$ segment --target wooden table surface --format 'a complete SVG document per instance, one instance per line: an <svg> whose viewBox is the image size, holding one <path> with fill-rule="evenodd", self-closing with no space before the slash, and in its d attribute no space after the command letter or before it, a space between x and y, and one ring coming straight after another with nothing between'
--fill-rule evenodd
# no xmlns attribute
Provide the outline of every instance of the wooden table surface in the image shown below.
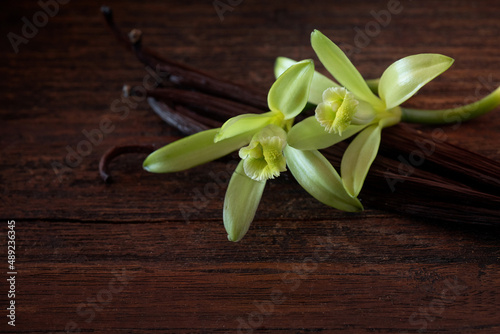
<svg viewBox="0 0 500 334"><path fill-rule="evenodd" d="M231 158L175 174L151 175L141 169L143 155L123 155L111 164L115 183L104 185L98 174L99 157L112 146L124 144L164 144L181 137L178 131L164 124L144 102L131 105L120 98L122 84L141 85L147 73L142 65L117 43L102 21L99 1L1 1L0 12L2 47L0 56L1 164L0 180L2 280L0 331L4 333L226 333L338 333L500 333L500 229L420 220L367 207L362 214L346 214L325 206L311 198L288 173L268 184L255 220L245 238L239 243L228 242L222 223L223 196L226 188L227 171L235 167ZM391 62L407 55L426 52L445 54L457 59L453 67L406 104L426 108L448 107L468 102L486 94L500 84L499 1L271 1L251 0L191 1L109 1L118 24L125 29L140 28L144 33L144 42L170 58L207 71L219 77L267 90L273 82L273 61L278 56L316 59L310 44L310 33L315 27L342 45L365 78L378 77ZM443 127L449 141L499 162L500 110L468 123ZM7 233L10 220L15 220L15 298L8 297ZM9 305L15 299L15 327L8 325ZM220 18L213 3L225 11ZM43 3L48 4L49 15L43 14ZM421 131L430 132L433 128L420 126ZM95 134L92 144L85 136Z"/></svg>

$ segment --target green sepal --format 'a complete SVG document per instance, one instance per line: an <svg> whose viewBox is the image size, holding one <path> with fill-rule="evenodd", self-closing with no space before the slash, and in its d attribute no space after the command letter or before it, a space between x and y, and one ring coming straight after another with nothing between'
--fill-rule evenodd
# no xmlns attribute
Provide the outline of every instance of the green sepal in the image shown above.
<svg viewBox="0 0 500 334"><path fill-rule="evenodd" d="M262 114L244 114L233 117L226 121L220 129L213 141L216 142L247 132L256 132L270 124L276 123L280 124L283 118L281 114L282 113L278 113L270 111Z"/></svg>
<svg viewBox="0 0 500 334"><path fill-rule="evenodd" d="M284 151L285 156L287 160L287 166L300 185L310 194L319 201L325 204L343 211L354 212L363 210L363 207L357 198L348 194L344 187L341 179L338 173L326 158L318 150L305 151L294 149L293 147L287 146Z"/></svg>
<svg viewBox="0 0 500 334"><path fill-rule="evenodd" d="M270 89L268 96L268 104L271 111L277 112L281 112L286 120L294 118L302 111L308 100L311 83L314 72L314 65L312 60L304 60L293 65L280 75Z"/></svg>
<svg viewBox="0 0 500 334"><path fill-rule="evenodd" d="M352 196L357 196L361 190L366 177L371 166L378 152L381 138L381 125L375 124L368 127L358 134L354 140L349 145L342 158L341 165L341 173L343 182L346 189Z"/></svg>
<svg viewBox="0 0 500 334"><path fill-rule="evenodd" d="M311 116L293 126L291 130L289 131L287 141L289 145L297 149L304 150L312 150L323 149L333 145L346 139L357 133L369 125L350 125L343 131L341 136L337 133L327 133L324 128L317 120L314 116Z"/></svg>
<svg viewBox="0 0 500 334"><path fill-rule="evenodd" d="M314 105L316 105L322 102L322 95L325 90L332 87L340 87L337 83L318 72L315 70L311 84L308 101L309 102ZM278 57L276 60L274 69L275 77L277 78L287 69L291 66L297 63L297 62L289 58L283 57Z"/></svg>
<svg viewBox="0 0 500 334"><path fill-rule="evenodd" d="M253 133L248 132L214 143L214 138L220 129L210 129L212 130L203 131L178 140L163 147L155 151L148 156L143 163L143 168L149 172L158 173L167 173L185 170L204 163L217 159L230 153L249 143Z"/></svg>
<svg viewBox="0 0 500 334"><path fill-rule="evenodd" d="M229 183L225 197L223 215L224 226L228 235L228 240L235 242L241 240L248 230L253 220L265 187L266 181L257 181L250 178L246 175L243 169L243 161L241 161L234 172Z"/></svg>
<svg viewBox="0 0 500 334"><path fill-rule="evenodd" d="M383 103L378 97L374 95L361 75L344 53L339 47L319 31L315 29L311 35L311 43L313 48L321 62L337 81L360 99L368 102L378 109L385 109Z"/></svg>
<svg viewBox="0 0 500 334"><path fill-rule="evenodd" d="M422 87L448 69L454 62L453 58L438 54L418 54L403 58L395 62L386 69L380 79L378 90L380 96L386 104L386 108L389 109L398 106L410 98Z"/></svg>

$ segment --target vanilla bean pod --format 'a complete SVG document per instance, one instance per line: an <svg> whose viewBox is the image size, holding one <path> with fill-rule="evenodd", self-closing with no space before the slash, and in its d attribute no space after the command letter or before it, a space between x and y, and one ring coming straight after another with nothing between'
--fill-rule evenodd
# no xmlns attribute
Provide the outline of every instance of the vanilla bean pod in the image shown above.
<svg viewBox="0 0 500 334"><path fill-rule="evenodd" d="M430 172L424 171L416 168L410 176L399 173L399 162L379 155L373 163L360 195L363 202L372 207L422 218L434 219L456 223L497 224L500 220L500 197L477 191L461 184L457 181L448 179ZM324 155L335 165L340 165L343 153L342 146L332 146L323 151Z"/></svg>
<svg viewBox="0 0 500 334"><path fill-rule="evenodd" d="M362 193L363 202L372 207L422 218L428 218L451 222L465 222L481 224L496 224L500 219L500 212L497 208L500 204L500 197L479 192L462 185L458 181L450 180L442 176L420 170L417 167L412 175L405 175L398 172L399 162L379 155L375 160L371 168ZM199 132L195 127L185 126L193 122L185 113L174 112L167 105L150 97L148 101L153 108L157 105L163 105L168 113L175 114L179 121L173 125L179 130L187 135ZM339 165L346 144L333 146L323 151L325 155L335 165ZM211 120L211 126L207 125L203 128L217 127L221 126L221 122ZM397 182L397 189L391 189L387 179ZM107 159L106 163L110 163L111 159ZM404 196L397 195L404 192ZM236 109L235 115L239 114ZM190 113L197 114L191 110Z"/></svg>
<svg viewBox="0 0 500 334"><path fill-rule="evenodd" d="M148 97L147 101L155 113L168 124L174 127L184 134L191 134L217 127L220 123L212 119L200 115L182 106L171 106L163 101L159 101L152 97Z"/></svg>
<svg viewBox="0 0 500 334"><path fill-rule="evenodd" d="M445 175L450 179L455 179L476 189L500 196L500 163L446 142L444 132L439 136L425 135L404 124L393 127L384 130L380 150L381 154L407 164L408 168L413 169L411 159L420 169L429 170L436 174Z"/></svg>
<svg viewBox="0 0 500 334"><path fill-rule="evenodd" d="M172 106L163 101L160 101L152 97L148 97L147 100L154 112L164 121L185 135L189 135L210 129L220 127L222 122L205 117L182 106ZM113 147L109 150L101 157L99 165L99 170L101 177L106 183L110 183L111 179L109 169L109 164L117 157L124 154L133 153L152 153L154 150L151 145L125 145L123 146L117 146ZM129 87L124 87L124 91L127 96L131 92Z"/></svg>
<svg viewBox="0 0 500 334"><path fill-rule="evenodd" d="M164 101L168 101L174 104L180 104L190 108L200 109L204 116L209 117L215 120L224 122L235 115L235 109L240 113L262 113L262 110L236 102L228 100L218 97L194 91L172 88L158 88L156 89L146 91L147 96ZM133 95L136 93L132 90L129 94Z"/></svg>
<svg viewBox="0 0 500 334"><path fill-rule="evenodd" d="M101 158L99 164L99 172L101 177L106 183L110 183L112 179L110 174L109 167L110 162L115 158L121 155L126 154L135 153L144 154L148 154L152 153L155 149L155 145L126 145L122 146L116 146L109 149Z"/></svg>
<svg viewBox="0 0 500 334"><path fill-rule="evenodd" d="M459 223L497 225L500 220L500 198L495 196L458 186L422 179L411 176L405 177L395 173L394 177L400 177L404 182L399 185L396 192L391 192L384 178L391 175L384 172L384 177L375 168L369 173L360 196L363 201L374 207L415 217Z"/></svg>
<svg viewBox="0 0 500 334"><path fill-rule="evenodd" d="M415 168L412 175L400 174L400 160L379 156L373 163L362 194L363 199L369 206L394 212L413 215L422 218L429 218L452 222L465 222L483 224L496 224L500 219L500 197L474 190L462 184L460 179L450 179L446 174L442 175ZM347 143L343 145L338 144L325 150L325 156L336 165L340 165L341 158ZM423 140L424 136L413 131L413 145L407 148L407 154L417 148L415 140ZM240 108L235 108L230 116L237 116L240 112ZM462 155L470 152L451 146L459 150ZM395 182L395 188L391 188L389 181ZM405 196L398 196L398 193L405 193ZM407 132L407 129L397 130ZM220 127L220 123L214 127ZM441 165L447 163L442 161Z"/></svg>
<svg viewBox="0 0 500 334"><path fill-rule="evenodd" d="M101 10L106 20L107 24L116 37L127 49L132 50L138 59L144 64L155 70L161 77L165 77L173 83L179 86L198 89L198 90L262 109L267 109L267 99L265 93L231 82L218 79L208 74L185 65L180 64L159 56L149 49L143 47L141 42L142 34L139 30L135 29L128 35L123 33L116 25L113 19L112 11L109 7L103 6Z"/></svg>
<svg viewBox="0 0 500 334"><path fill-rule="evenodd" d="M484 224L498 224L499 218L500 198L493 194L498 194L498 177L500 168L498 163L450 144L432 140L430 135L422 134L400 125L384 130L380 153L371 168L362 192L362 199L371 206L420 217L437 219L454 222L468 222ZM208 112L201 99L188 103L185 96L176 99L188 108L170 105L167 100L175 100L172 89L165 95L159 94L155 96L167 103L162 103L149 98L148 102L166 115L164 119L184 133L189 134L196 132L202 127L219 127L223 120L243 113L242 105L250 105L258 108L262 111L267 111L265 93L255 93L246 88L216 79L208 75L161 57L141 45L141 32L137 31L129 36L122 33L113 22L110 11L103 10L108 24L117 37L128 48L134 52L139 60L163 74L174 84L182 88L196 89L207 94L225 98L230 105L223 111L215 109ZM412 173L401 173L401 161L398 155L408 156L420 149L417 143L430 140L435 145L432 153L426 156L426 164L413 167ZM326 156L331 160L338 163L343 151L339 144L325 151ZM388 183L388 178L397 181L395 190ZM192 122L195 126L185 126ZM199 119L192 116L198 113ZM400 191L404 196L397 195Z"/></svg>
<svg viewBox="0 0 500 334"><path fill-rule="evenodd" d="M220 123L209 118L207 118L181 106L173 107L164 102L156 100L150 96L147 100L150 106L161 119L184 134L191 134L217 127ZM99 173L104 182L109 183L112 181L110 174L109 166L112 161L120 155L132 153L152 153L155 149L153 145L124 145L122 146L115 146L108 150L101 158L99 164ZM124 87L125 94L128 95L129 87Z"/></svg>
<svg viewBox="0 0 500 334"><path fill-rule="evenodd" d="M495 196L476 191L458 182L433 173L417 169L410 175L399 174L399 161L380 156L374 161L362 193L363 201L369 206L394 212L412 215L416 217L436 219L452 222L465 222L483 224L496 224L500 219L500 211L496 209L500 204L500 198ZM337 145L324 150L325 156L336 165L340 163L346 144L342 145ZM392 190L388 180L397 181L397 188ZM197 131L186 131L185 134L193 134ZM221 122L214 125L219 128ZM397 196L403 192L406 196ZM150 103L155 100L149 98ZM184 113L178 116L183 117Z"/></svg>

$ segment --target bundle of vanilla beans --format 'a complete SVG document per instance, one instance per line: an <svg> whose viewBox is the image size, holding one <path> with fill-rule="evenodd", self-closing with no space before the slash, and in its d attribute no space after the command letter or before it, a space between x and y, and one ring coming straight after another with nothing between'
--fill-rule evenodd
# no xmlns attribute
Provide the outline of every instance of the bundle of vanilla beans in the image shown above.
<svg viewBox="0 0 500 334"><path fill-rule="evenodd" d="M384 130L379 153L370 170L360 197L366 207L382 209L416 217L453 222L495 225L500 223L500 163L416 131L403 123ZM212 128L220 127L226 120L239 114L268 112L266 93L216 78L193 68L172 61L157 54L152 50L142 45L141 32L135 29L128 34L122 32L114 23L111 10L107 7L102 7L102 11L109 27L119 41L145 65L153 69L162 80L158 87L147 91L148 101L153 110L167 123L187 135ZM101 175L106 182L110 180L108 169L109 162L118 155L126 153L151 153L154 147L132 145L111 148L102 158L99 166ZM322 151L334 166L339 166L345 146L340 143ZM124 94L132 95L140 93L125 86Z"/></svg>

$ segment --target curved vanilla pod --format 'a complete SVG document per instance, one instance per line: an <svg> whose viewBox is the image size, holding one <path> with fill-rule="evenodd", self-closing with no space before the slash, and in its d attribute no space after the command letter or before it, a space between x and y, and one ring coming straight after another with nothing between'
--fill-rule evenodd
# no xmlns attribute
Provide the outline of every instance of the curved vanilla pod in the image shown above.
<svg viewBox="0 0 500 334"><path fill-rule="evenodd" d="M112 179L110 174L109 165L112 160L121 155L126 154L134 153L139 154L149 154L155 150L155 146L146 144L147 145L133 145L115 146L109 149L101 158L99 164L99 171L100 175L104 182L111 183Z"/></svg>

